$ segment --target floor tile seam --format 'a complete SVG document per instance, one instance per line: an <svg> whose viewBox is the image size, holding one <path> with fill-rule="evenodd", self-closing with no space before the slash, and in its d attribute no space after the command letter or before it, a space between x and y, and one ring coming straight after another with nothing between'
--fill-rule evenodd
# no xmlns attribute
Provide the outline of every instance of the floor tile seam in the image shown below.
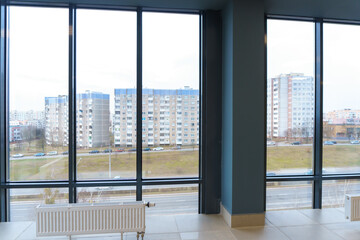
<svg viewBox="0 0 360 240"><path fill-rule="evenodd" d="M333 234L334 234L340 238L341 239L347 240L346 239L337 233L332 230L327 228L323 226L323 227Z"/></svg>
<svg viewBox="0 0 360 240"><path fill-rule="evenodd" d="M19 234L15 239L15 240L19 239L22 234L26 232L25 231L29 229L31 225L32 227L32 224L37 224L34 222L32 222L20 233Z"/></svg>
<svg viewBox="0 0 360 240"><path fill-rule="evenodd" d="M275 225L275 224L272 226L277 227L294 227L305 226L320 225L322 224L319 223L304 223L306 224L302 224L286 225Z"/></svg>
<svg viewBox="0 0 360 240"><path fill-rule="evenodd" d="M322 224L320 222L313 219L308 216L304 213L300 212L302 211L296 210L298 212L311 221L316 223L317 224Z"/></svg>
<svg viewBox="0 0 360 240"><path fill-rule="evenodd" d="M282 227L280 228L279 226L278 230L280 231L285 235L291 240L291 239L286 233L281 230L281 228L298 227L296 226L285 226L287 227ZM341 239L347 240L338 234L334 232L327 228L324 228L327 230L331 233L335 234L335 235ZM321 226L323 225L320 224L316 224ZM312 225L308 225L306 226L310 226Z"/></svg>
<svg viewBox="0 0 360 240"><path fill-rule="evenodd" d="M278 231L282 233L287 239L291 240L292 238L289 236L284 232L279 228L281 227L276 227Z"/></svg>
<svg viewBox="0 0 360 240"><path fill-rule="evenodd" d="M180 228L179 228L177 220L175 216L173 216L174 219L177 232L178 233L179 233L181 239L181 235Z"/></svg>

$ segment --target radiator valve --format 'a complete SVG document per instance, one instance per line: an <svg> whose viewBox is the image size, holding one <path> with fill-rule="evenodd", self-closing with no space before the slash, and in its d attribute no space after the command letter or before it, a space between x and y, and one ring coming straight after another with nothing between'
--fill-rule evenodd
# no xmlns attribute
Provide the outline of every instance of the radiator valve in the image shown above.
<svg viewBox="0 0 360 240"><path fill-rule="evenodd" d="M155 207L155 203L146 202L145 205L148 207Z"/></svg>

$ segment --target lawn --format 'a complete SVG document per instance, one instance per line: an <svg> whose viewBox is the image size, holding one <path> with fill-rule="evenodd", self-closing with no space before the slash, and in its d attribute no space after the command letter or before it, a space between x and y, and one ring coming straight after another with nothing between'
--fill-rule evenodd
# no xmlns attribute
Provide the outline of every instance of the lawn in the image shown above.
<svg viewBox="0 0 360 240"><path fill-rule="evenodd" d="M198 176L199 156L197 149L189 151L175 151L143 152L143 178L175 177ZM18 159L10 161L10 178L12 181L35 180L66 180L68 176L68 157L65 155L58 155L57 157L51 158L44 158ZM109 179L109 155L103 155L93 154L95 155L77 156L77 171L79 179ZM111 179L118 175L122 178L135 178L136 170L136 153L111 153Z"/></svg>
<svg viewBox="0 0 360 240"><path fill-rule="evenodd" d="M313 153L312 146L277 146L273 147L267 147L267 171L276 171L282 169L294 169L296 168L309 169L312 167L313 157ZM355 166L360 167L360 145L332 145L330 146L324 146L323 149L324 168L337 167L353 167Z"/></svg>

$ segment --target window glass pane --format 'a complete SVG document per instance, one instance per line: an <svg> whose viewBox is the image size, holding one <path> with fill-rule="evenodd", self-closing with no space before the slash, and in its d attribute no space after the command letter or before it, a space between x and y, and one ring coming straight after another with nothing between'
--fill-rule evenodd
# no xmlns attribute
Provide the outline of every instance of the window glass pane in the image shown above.
<svg viewBox="0 0 360 240"><path fill-rule="evenodd" d="M51 204L68 203L68 188L38 188L32 189L26 188L28 189L13 189L9 190L10 194L10 221L35 221L35 207L41 204Z"/></svg>
<svg viewBox="0 0 360 240"><path fill-rule="evenodd" d="M285 181L283 182L267 182L266 205L266 210L274 210L291 209L312 208L312 182L308 181L298 182L299 181L293 182L289 182Z"/></svg>
<svg viewBox="0 0 360 240"><path fill-rule="evenodd" d="M323 154L323 164L325 173L341 173L360 172L360 96L358 90L360 87L360 71L358 57L360 53L360 48L359 44L360 38L360 26L335 24L324 24L324 70L323 93L323 139L324 143Z"/></svg>
<svg viewBox="0 0 360 240"><path fill-rule="evenodd" d="M345 198L345 194L360 194L360 180L352 179L346 179L344 180L331 180L323 181L322 190L322 206L325 207L333 207L331 208L340 207L344 207Z"/></svg>
<svg viewBox="0 0 360 240"><path fill-rule="evenodd" d="M122 11L92 10L77 10L77 98L76 102L77 108L76 114L77 118L77 153L78 179L106 179L135 178L135 168L136 160L134 152L130 151L136 141L136 29L136 12Z"/></svg>
<svg viewBox="0 0 360 240"><path fill-rule="evenodd" d="M166 214L191 213L198 213L198 184L187 184L185 185L170 185L148 186L143 186L143 200L147 202L155 203L157 206L146 209L146 213L155 215Z"/></svg>
<svg viewBox="0 0 360 240"><path fill-rule="evenodd" d="M68 158L65 154L68 150L68 58L68 36L69 32L68 19L68 9L55 8L9 7L9 106L10 110L9 119L9 132L10 180L16 181L37 180L63 180L68 178Z"/></svg>
<svg viewBox="0 0 360 240"><path fill-rule="evenodd" d="M77 203L92 203L113 202L129 202L136 201L136 187L132 186L120 187L105 186L99 187L87 187L77 189Z"/></svg>
<svg viewBox="0 0 360 240"><path fill-rule="evenodd" d="M144 12L143 17L143 93L142 112L143 176L147 178L158 177L181 177L198 176L199 156L199 55L199 15L155 13Z"/></svg>
<svg viewBox="0 0 360 240"><path fill-rule="evenodd" d="M267 76L267 172L268 176L281 175L304 174L312 174L313 152L314 108L314 23L310 22L275 20L267 20L267 61L268 65Z"/></svg>

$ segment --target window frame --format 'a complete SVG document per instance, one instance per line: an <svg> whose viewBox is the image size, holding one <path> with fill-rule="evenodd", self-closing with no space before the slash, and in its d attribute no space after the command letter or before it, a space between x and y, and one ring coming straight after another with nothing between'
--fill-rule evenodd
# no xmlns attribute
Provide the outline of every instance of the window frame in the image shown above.
<svg viewBox="0 0 360 240"><path fill-rule="evenodd" d="M1 2L0 9L0 26L1 30L0 45L0 114L0 162L0 222L10 221L10 190L20 188L68 188L69 198L69 203L76 203L77 197L77 188L87 187L128 186L136 186L136 201L142 201L142 186L170 185L189 184L197 184L199 190L198 197L198 212L203 214L204 210L203 195L204 195L203 186L203 172L204 172L202 139L205 135L202 131L202 112L203 108L202 103L205 95L202 90L203 84L203 17L203 12L199 10L179 10L155 8L135 7L128 7L117 5L95 4L72 4L46 3L5 3ZM199 100L199 166L198 177L181 178L148 178L144 179L142 175L142 128L136 128L137 137L136 142L136 177L132 179L87 180L76 180L76 165L76 25L76 9L108 10L129 11L136 12L137 16L137 47L136 79L137 103L136 110L137 114L136 121L137 126L142 126L142 12L148 12L190 14L199 15ZM9 132L9 89L8 59L9 55L8 48L8 8L12 6L59 8L69 9L69 68L68 72L69 122L69 165L68 170L69 176L68 180L12 181L9 180L9 144L8 140Z"/></svg>
<svg viewBox="0 0 360 240"><path fill-rule="evenodd" d="M264 137L265 161L265 169L266 183L274 182L299 181L306 181L313 182L312 205L314 209L322 209L322 181L333 180L360 179L360 173L322 173L323 165L323 23L332 23L348 25L356 25L360 26L360 21L352 21L337 19L299 17L295 16L271 15L265 15L265 38L267 35L267 20L285 20L294 21L313 22L315 26L315 40L314 44L315 48L314 64L315 72L315 95L314 118L314 128L313 151L313 174L309 175L301 174L293 175L271 176L267 176L267 155L266 134ZM267 52L267 44L265 44L265 82L267 87L267 60L266 56ZM267 129L267 120L265 117L265 129ZM265 96L265 107L267 104L267 99ZM267 106L265 111L265 116L267 116ZM267 88L264 95L267 96ZM265 210L266 208L266 197L265 199Z"/></svg>

